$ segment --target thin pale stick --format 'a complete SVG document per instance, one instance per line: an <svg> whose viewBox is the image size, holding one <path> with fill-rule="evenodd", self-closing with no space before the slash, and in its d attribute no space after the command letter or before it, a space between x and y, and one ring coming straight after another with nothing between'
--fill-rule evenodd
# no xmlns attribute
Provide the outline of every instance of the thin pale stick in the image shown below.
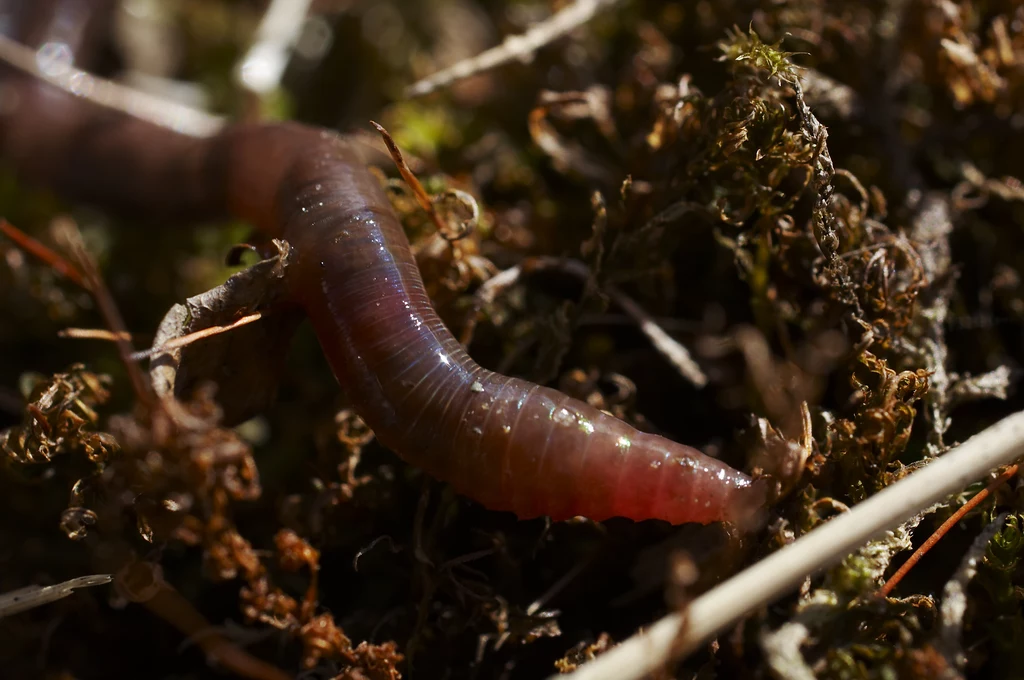
<svg viewBox="0 0 1024 680"><path fill-rule="evenodd" d="M641 331L651 343L677 370L683 377L697 387L707 386L708 379L696 362L694 361L687 348L663 330L656 320L631 298L614 286L606 286L605 291L623 311L637 323Z"/></svg>
<svg viewBox="0 0 1024 680"><path fill-rule="evenodd" d="M101 574L80 577L50 586L39 586L35 585L0 594L0 618L18 613L65 598L73 593L77 589L111 583L112 575Z"/></svg>
<svg viewBox="0 0 1024 680"><path fill-rule="evenodd" d="M613 285L607 283L602 289L635 323L659 353L676 368L680 375L697 387L704 387L707 383L707 378L686 347L667 333L652 316L630 297ZM543 269L559 270L586 281L590 275L589 268L582 262L569 259L537 256L525 259L523 264L501 272L484 283L477 292L474 309L463 331L462 338L463 344L468 344L479 318L479 312L485 305L493 303L498 294L515 284L523 273Z"/></svg>
<svg viewBox="0 0 1024 680"><path fill-rule="evenodd" d="M148 381L131 358L134 350L123 318L112 295L107 287L97 266L85 245L77 223L70 219L62 219L59 223L60 228L58 232L63 238L69 251L76 260L86 282L87 286L109 328L116 337L115 343L121 360L132 384L133 389L140 402L151 407L156 403Z"/></svg>
<svg viewBox="0 0 1024 680"><path fill-rule="evenodd" d="M198 340L214 336L240 327L256 321L262 318L262 314L258 312L246 316L226 325L209 327L174 339L162 345L133 353L130 359L137 361L149 358L156 354L167 352L189 345Z"/></svg>
<svg viewBox="0 0 1024 680"><path fill-rule="evenodd" d="M586 23L600 12L620 4L625 0L577 0L531 28L522 34L508 37L499 45L471 58L460 61L406 88L405 96L410 98L424 95L458 81L516 60L526 61L540 48L554 41Z"/></svg>
<svg viewBox="0 0 1024 680"><path fill-rule="evenodd" d="M165 98L156 96L103 79L76 68L68 61L46 60L41 53L0 35L0 61L74 95L190 136L205 137L215 134L224 124L224 119Z"/></svg>
<svg viewBox="0 0 1024 680"><path fill-rule="evenodd" d="M942 524L910 557L890 578L879 590L877 594L880 597L887 597L896 586L917 563L967 514L981 503L998 488L1010 480L1018 472L1018 465L1014 464L1008 468L985 488L968 501Z"/></svg>
<svg viewBox="0 0 1024 680"><path fill-rule="evenodd" d="M964 620L969 601L967 590L970 583L975 577L992 540L1004 526L1009 513L1003 511L978 535L962 558L958 567L942 590L938 616L940 624L939 632L934 644L936 649L945 657L949 671L958 671L944 673L944 677L962 677L967 660L962 643Z"/></svg>
<svg viewBox="0 0 1024 680"><path fill-rule="evenodd" d="M238 66L236 72L237 79L245 88L259 95L265 94L278 87L288 62L291 51L297 41L308 12L312 0L272 0L262 19L253 43Z"/></svg>
<svg viewBox="0 0 1024 680"><path fill-rule="evenodd" d="M842 560L848 554L884 532L892 529L933 504L961 491L996 467L1013 463L1024 455L1024 412L1018 412L1002 420L953 449L924 468L896 482L849 511L838 516L692 601L685 612L671 614L569 675L551 676L564 680L638 680L668 663L691 653L708 639L736 622L750 612L768 604L798 587L806 577Z"/></svg>
<svg viewBox="0 0 1024 680"><path fill-rule="evenodd" d="M630 297L613 284L608 284L603 287L604 292L629 316L636 322L641 331L658 351L676 368L680 375L697 387L704 387L707 383L707 377L693 359L686 347L672 337L659 326L655 319ZM550 266L555 266L584 280L590 276L589 269L582 262L555 258L537 257L527 261Z"/></svg>
<svg viewBox="0 0 1024 680"><path fill-rule="evenodd" d="M77 339L92 339L110 341L115 342L119 340L131 340L133 336L129 333L118 334L105 329L87 329L70 327L57 332L58 337Z"/></svg>

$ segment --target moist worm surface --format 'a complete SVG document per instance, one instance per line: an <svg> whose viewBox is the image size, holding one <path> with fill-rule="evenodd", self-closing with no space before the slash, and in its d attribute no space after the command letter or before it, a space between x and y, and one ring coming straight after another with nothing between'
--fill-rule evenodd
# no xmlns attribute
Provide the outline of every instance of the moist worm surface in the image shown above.
<svg viewBox="0 0 1024 680"><path fill-rule="evenodd" d="M296 255L288 280L290 295L307 313L333 372L379 440L403 458L488 508L513 512L522 518L546 515L556 520L582 515L598 521L615 516L685 522L742 521L764 505L764 485L692 448L632 428L624 422L554 390L484 369L471 359L433 310L404 232L379 183L343 139L334 133L293 123L231 126L213 138L197 139L116 112L24 76L3 70L0 75L6 103L0 121L0 150L25 179L49 186L64 196L114 210L172 221L207 219L231 215L251 222L264 236L287 239Z"/></svg>

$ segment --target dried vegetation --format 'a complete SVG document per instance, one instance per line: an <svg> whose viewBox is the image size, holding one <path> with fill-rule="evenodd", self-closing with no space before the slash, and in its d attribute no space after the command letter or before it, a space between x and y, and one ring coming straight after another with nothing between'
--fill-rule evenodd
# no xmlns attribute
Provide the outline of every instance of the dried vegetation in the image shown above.
<svg viewBox="0 0 1024 680"><path fill-rule="evenodd" d="M1021 404L1011 384L1022 362L1024 239L1024 6L1011 0L697 1L625 3L535 54L530 67L515 62L421 99L400 99L408 83L483 48L478 37L515 34L562 2L314 2L318 25L333 30L333 48L297 59L282 90L259 104L278 115L363 131L371 117L389 129L441 215L432 222L405 184L386 178L438 309L485 366L552 383L645 429L660 431L772 478L776 491L766 528L738 544L719 527L526 522L481 510L379 448L337 390L309 334L299 333L282 372L257 364L280 398L257 418L229 428L231 386L196 387L184 402L136 392L108 345L53 339L61 326L101 326L90 299L9 241L0 240L0 319L0 452L0 592L99 572L115 574L115 590L96 588L0 622L0 658L16 677L215 677L201 657L248 677L532 677L577 666L718 579L827 521ZM1024 502L1013 481L972 510L885 599L874 594L910 551L985 484L977 485L872 543L770 610L759 613L672 672L677 677L1015 677L1024 651ZM221 282L228 272L217 263L240 232L220 226L153 233L142 223L112 222L17 185L8 172L0 184L0 211L47 242L46 223L62 210L73 210L131 331L146 335L172 304ZM204 82L218 108L237 113L251 106L230 85L230 67L244 48L258 3L176 2L168 31L183 43L169 76ZM707 385L680 374L609 298L627 293L649 320L687 347ZM567 266L530 266L536 255L583 261ZM376 139L366 135L368 153L392 169ZM479 201L481 213L468 235L463 227Z"/></svg>

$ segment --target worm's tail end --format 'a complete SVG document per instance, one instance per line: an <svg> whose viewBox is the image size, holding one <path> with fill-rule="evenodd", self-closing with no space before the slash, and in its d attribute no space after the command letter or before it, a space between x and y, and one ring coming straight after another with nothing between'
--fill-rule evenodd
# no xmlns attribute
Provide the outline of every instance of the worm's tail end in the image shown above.
<svg viewBox="0 0 1024 680"><path fill-rule="evenodd" d="M745 533L755 531L764 526L768 518L767 506L768 500L769 480L764 478L750 479L746 486L736 487L733 491L733 499L729 506L729 511L726 520L735 526L740 532Z"/></svg>
<svg viewBox="0 0 1024 680"><path fill-rule="evenodd" d="M755 530L765 522L769 485L768 479L755 479L693 448L648 435L651 460L659 462L657 482L652 478L646 490L637 492L638 499L648 492L654 500L650 513L653 517L666 520L673 524L727 522L734 525L741 531ZM634 477L640 479L646 476L638 464L634 469Z"/></svg>

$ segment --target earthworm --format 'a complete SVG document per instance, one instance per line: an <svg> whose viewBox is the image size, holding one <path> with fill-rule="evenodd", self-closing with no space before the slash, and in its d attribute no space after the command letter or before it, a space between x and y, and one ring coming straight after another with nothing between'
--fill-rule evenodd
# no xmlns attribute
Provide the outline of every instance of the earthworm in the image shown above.
<svg viewBox="0 0 1024 680"><path fill-rule="evenodd" d="M332 370L380 441L404 459L489 509L513 512L522 519L546 515L557 521L581 515L597 521L620 515L634 520L659 519L672 523L742 521L765 505L765 485L690 447L637 430L622 421L553 389L491 372L474 362L433 310L404 231L381 186L340 135L294 123L230 125L211 138L190 137L107 108L22 75L4 76L6 102L0 122L0 149L25 178L51 187L66 198L171 221L207 219L228 215L248 221L265 236L289 241L294 257L286 282L291 299L307 313Z"/></svg>

